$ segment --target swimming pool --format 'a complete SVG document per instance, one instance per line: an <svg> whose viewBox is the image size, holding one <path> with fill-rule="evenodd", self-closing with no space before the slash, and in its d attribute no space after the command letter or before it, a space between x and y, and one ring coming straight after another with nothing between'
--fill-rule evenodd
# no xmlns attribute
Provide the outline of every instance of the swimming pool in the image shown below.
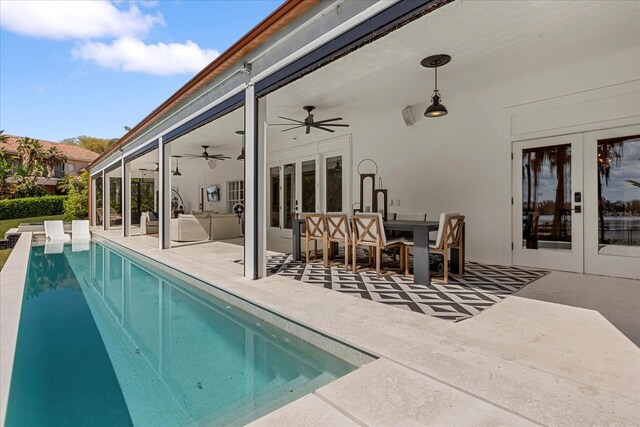
<svg viewBox="0 0 640 427"><path fill-rule="evenodd" d="M158 267L128 256L120 250L92 241L86 249L74 252L72 246L65 245L60 253L46 253L43 246L32 246L22 308L6 420L6 426L92 426L236 425L245 424L354 370L355 366L334 356L162 271Z"/></svg>

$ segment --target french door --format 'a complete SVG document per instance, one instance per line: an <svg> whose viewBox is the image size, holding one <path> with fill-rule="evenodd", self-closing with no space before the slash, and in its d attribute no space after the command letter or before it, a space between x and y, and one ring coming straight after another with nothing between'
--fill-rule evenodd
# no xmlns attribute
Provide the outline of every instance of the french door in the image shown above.
<svg viewBox="0 0 640 427"><path fill-rule="evenodd" d="M313 155L290 160L286 160L279 164L270 164L269 169L269 204L270 216L269 220L271 229L277 229L280 237L292 238L293 220L299 217L302 212L315 212L320 210L319 201L319 156Z"/></svg>
<svg viewBox="0 0 640 427"><path fill-rule="evenodd" d="M629 126L619 128L513 143L513 264L518 265L640 279L640 177L640 126Z"/></svg>
<svg viewBox="0 0 640 427"><path fill-rule="evenodd" d="M582 139L580 135L533 140L516 143L513 148L513 261L515 265L520 265L578 272L583 272L583 205Z"/></svg>

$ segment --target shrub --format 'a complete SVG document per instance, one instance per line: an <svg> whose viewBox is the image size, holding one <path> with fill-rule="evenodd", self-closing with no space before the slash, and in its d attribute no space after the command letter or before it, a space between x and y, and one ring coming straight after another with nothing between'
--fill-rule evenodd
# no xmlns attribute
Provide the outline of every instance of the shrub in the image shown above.
<svg viewBox="0 0 640 427"><path fill-rule="evenodd" d="M68 196L44 196L42 197L33 197L13 199L8 199L0 200L0 220L19 218L25 218L43 216L58 215L64 213L64 202Z"/></svg>
<svg viewBox="0 0 640 427"><path fill-rule="evenodd" d="M70 186L68 193L68 197L64 202L64 221L71 221L75 219L86 219L88 216L88 173L84 173L76 178L76 185Z"/></svg>

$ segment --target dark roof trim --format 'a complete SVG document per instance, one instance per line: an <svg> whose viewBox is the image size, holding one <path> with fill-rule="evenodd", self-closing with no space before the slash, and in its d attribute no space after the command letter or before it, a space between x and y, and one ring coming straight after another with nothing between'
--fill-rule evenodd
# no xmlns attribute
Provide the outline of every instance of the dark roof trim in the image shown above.
<svg viewBox="0 0 640 427"><path fill-rule="evenodd" d="M372 17L326 43L256 83L256 95L260 97L279 88L348 53L430 12L454 0L405 0L396 3Z"/></svg>
<svg viewBox="0 0 640 427"><path fill-rule="evenodd" d="M163 136L163 144L166 144L180 137L225 115L243 106L244 105L245 95L244 91L242 91L188 121L182 125L169 132Z"/></svg>
<svg viewBox="0 0 640 427"><path fill-rule="evenodd" d="M121 167L121 160L114 162L114 164L104 169L104 171L105 175Z"/></svg>
<svg viewBox="0 0 640 427"><path fill-rule="evenodd" d="M139 148L131 153L125 156L125 163L128 163L154 150L158 148L159 144L159 139L158 139L144 146Z"/></svg>

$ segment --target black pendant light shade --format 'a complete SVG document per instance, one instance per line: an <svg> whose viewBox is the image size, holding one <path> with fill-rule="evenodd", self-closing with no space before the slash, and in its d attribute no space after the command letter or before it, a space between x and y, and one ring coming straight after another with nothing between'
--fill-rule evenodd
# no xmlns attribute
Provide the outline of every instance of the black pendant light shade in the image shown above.
<svg viewBox="0 0 640 427"><path fill-rule="evenodd" d="M445 106L440 103L440 95L436 89L432 97L432 103L426 110L424 114L427 117L438 117L446 115L448 112Z"/></svg>
<svg viewBox="0 0 640 427"><path fill-rule="evenodd" d="M420 64L426 67L435 69L435 85L431 100L431 105L426 110L424 114L425 117L440 117L448 114L448 110L441 102L442 99L437 86L437 69L451 61L451 56L444 54L439 54L437 55L433 55L423 59Z"/></svg>
<svg viewBox="0 0 640 427"><path fill-rule="evenodd" d="M242 161L246 160L245 159L245 141L244 136L245 134L244 130L238 130L240 131L236 131L235 133L242 136L242 147L240 155L237 158L237 160Z"/></svg>
<svg viewBox="0 0 640 427"><path fill-rule="evenodd" d="M176 159L176 170L171 174L174 176L182 176L182 175L179 170L179 165L178 160L180 156L174 156Z"/></svg>

